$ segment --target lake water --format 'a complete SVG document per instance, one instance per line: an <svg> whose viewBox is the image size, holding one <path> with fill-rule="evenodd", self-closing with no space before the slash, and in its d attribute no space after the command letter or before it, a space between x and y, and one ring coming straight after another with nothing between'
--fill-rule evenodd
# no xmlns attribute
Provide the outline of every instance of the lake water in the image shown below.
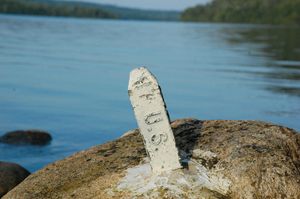
<svg viewBox="0 0 300 199"><path fill-rule="evenodd" d="M171 119L190 117L202 119L251 120L263 120L300 130L300 29L274 26L225 24L127 21L15 16L0 15L0 136L8 131L19 129L41 129L51 132L54 141L49 145L44 147L11 146L0 143L0 160L16 162L33 172L49 163L67 156L73 153L117 138L127 131L137 127L129 101L127 91L129 72L135 67L146 66L156 75L161 85L170 114Z"/></svg>

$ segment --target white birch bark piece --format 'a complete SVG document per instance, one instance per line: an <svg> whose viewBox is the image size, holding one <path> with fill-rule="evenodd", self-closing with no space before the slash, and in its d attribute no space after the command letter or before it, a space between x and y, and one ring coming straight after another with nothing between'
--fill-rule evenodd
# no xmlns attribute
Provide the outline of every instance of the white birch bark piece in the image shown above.
<svg viewBox="0 0 300 199"><path fill-rule="evenodd" d="M158 83L155 77L145 68L141 67L133 70L130 74L130 78L128 87L128 91L130 99L135 115L140 131L143 137L146 150L150 158L150 164L154 173L159 173L176 169L181 168L181 165L179 161L178 149L176 148L174 136L170 124L169 117L163 97Z"/></svg>

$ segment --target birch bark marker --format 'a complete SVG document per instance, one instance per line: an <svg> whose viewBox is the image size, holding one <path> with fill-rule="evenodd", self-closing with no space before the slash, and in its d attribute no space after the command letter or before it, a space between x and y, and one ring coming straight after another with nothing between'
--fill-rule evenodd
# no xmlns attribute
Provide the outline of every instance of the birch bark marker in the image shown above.
<svg viewBox="0 0 300 199"><path fill-rule="evenodd" d="M170 124L169 118L159 85L155 77L145 68L141 67L133 70L130 74L128 89L129 96L141 134L142 134L147 153L150 157L150 162L153 172L156 173L177 169L181 167L173 133Z"/></svg>

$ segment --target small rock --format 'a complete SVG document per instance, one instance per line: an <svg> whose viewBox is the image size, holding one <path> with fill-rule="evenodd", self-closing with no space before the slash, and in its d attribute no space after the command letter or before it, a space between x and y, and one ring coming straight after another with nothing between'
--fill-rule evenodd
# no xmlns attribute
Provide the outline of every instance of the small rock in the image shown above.
<svg viewBox="0 0 300 199"><path fill-rule="evenodd" d="M15 130L17 131L12 131L7 133L0 137L0 142L7 143L5 144L24 145L44 145L49 144L52 139L51 135L48 133L44 131L38 130Z"/></svg>
<svg viewBox="0 0 300 199"><path fill-rule="evenodd" d="M0 160L0 198L12 189L26 178L26 177L31 174L24 168L19 165L14 163L2 162Z"/></svg>
<svg viewBox="0 0 300 199"><path fill-rule="evenodd" d="M209 169L213 167L218 161L217 155L214 153L210 151L206 151L199 149L195 149L194 151L193 149L192 157L197 160L204 166Z"/></svg>

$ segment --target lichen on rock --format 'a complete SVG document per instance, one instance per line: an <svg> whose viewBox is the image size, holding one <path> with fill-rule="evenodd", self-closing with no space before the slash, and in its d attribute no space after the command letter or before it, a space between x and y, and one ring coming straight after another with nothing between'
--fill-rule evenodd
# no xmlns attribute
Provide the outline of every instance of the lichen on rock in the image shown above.
<svg viewBox="0 0 300 199"><path fill-rule="evenodd" d="M234 198L250 199L259 198L300 198L300 134L293 130L288 128L268 123L256 121L235 121L225 120L203 121L192 119L181 119L173 122L172 126L176 141L182 160L184 168L156 176L152 175L141 135L137 130L131 131L117 140L77 153L65 159L56 162L31 175L6 195L4 199L16 198L29 199L47 198L51 199L66 198L81 198L85 199L92 198L146 198Z"/></svg>

